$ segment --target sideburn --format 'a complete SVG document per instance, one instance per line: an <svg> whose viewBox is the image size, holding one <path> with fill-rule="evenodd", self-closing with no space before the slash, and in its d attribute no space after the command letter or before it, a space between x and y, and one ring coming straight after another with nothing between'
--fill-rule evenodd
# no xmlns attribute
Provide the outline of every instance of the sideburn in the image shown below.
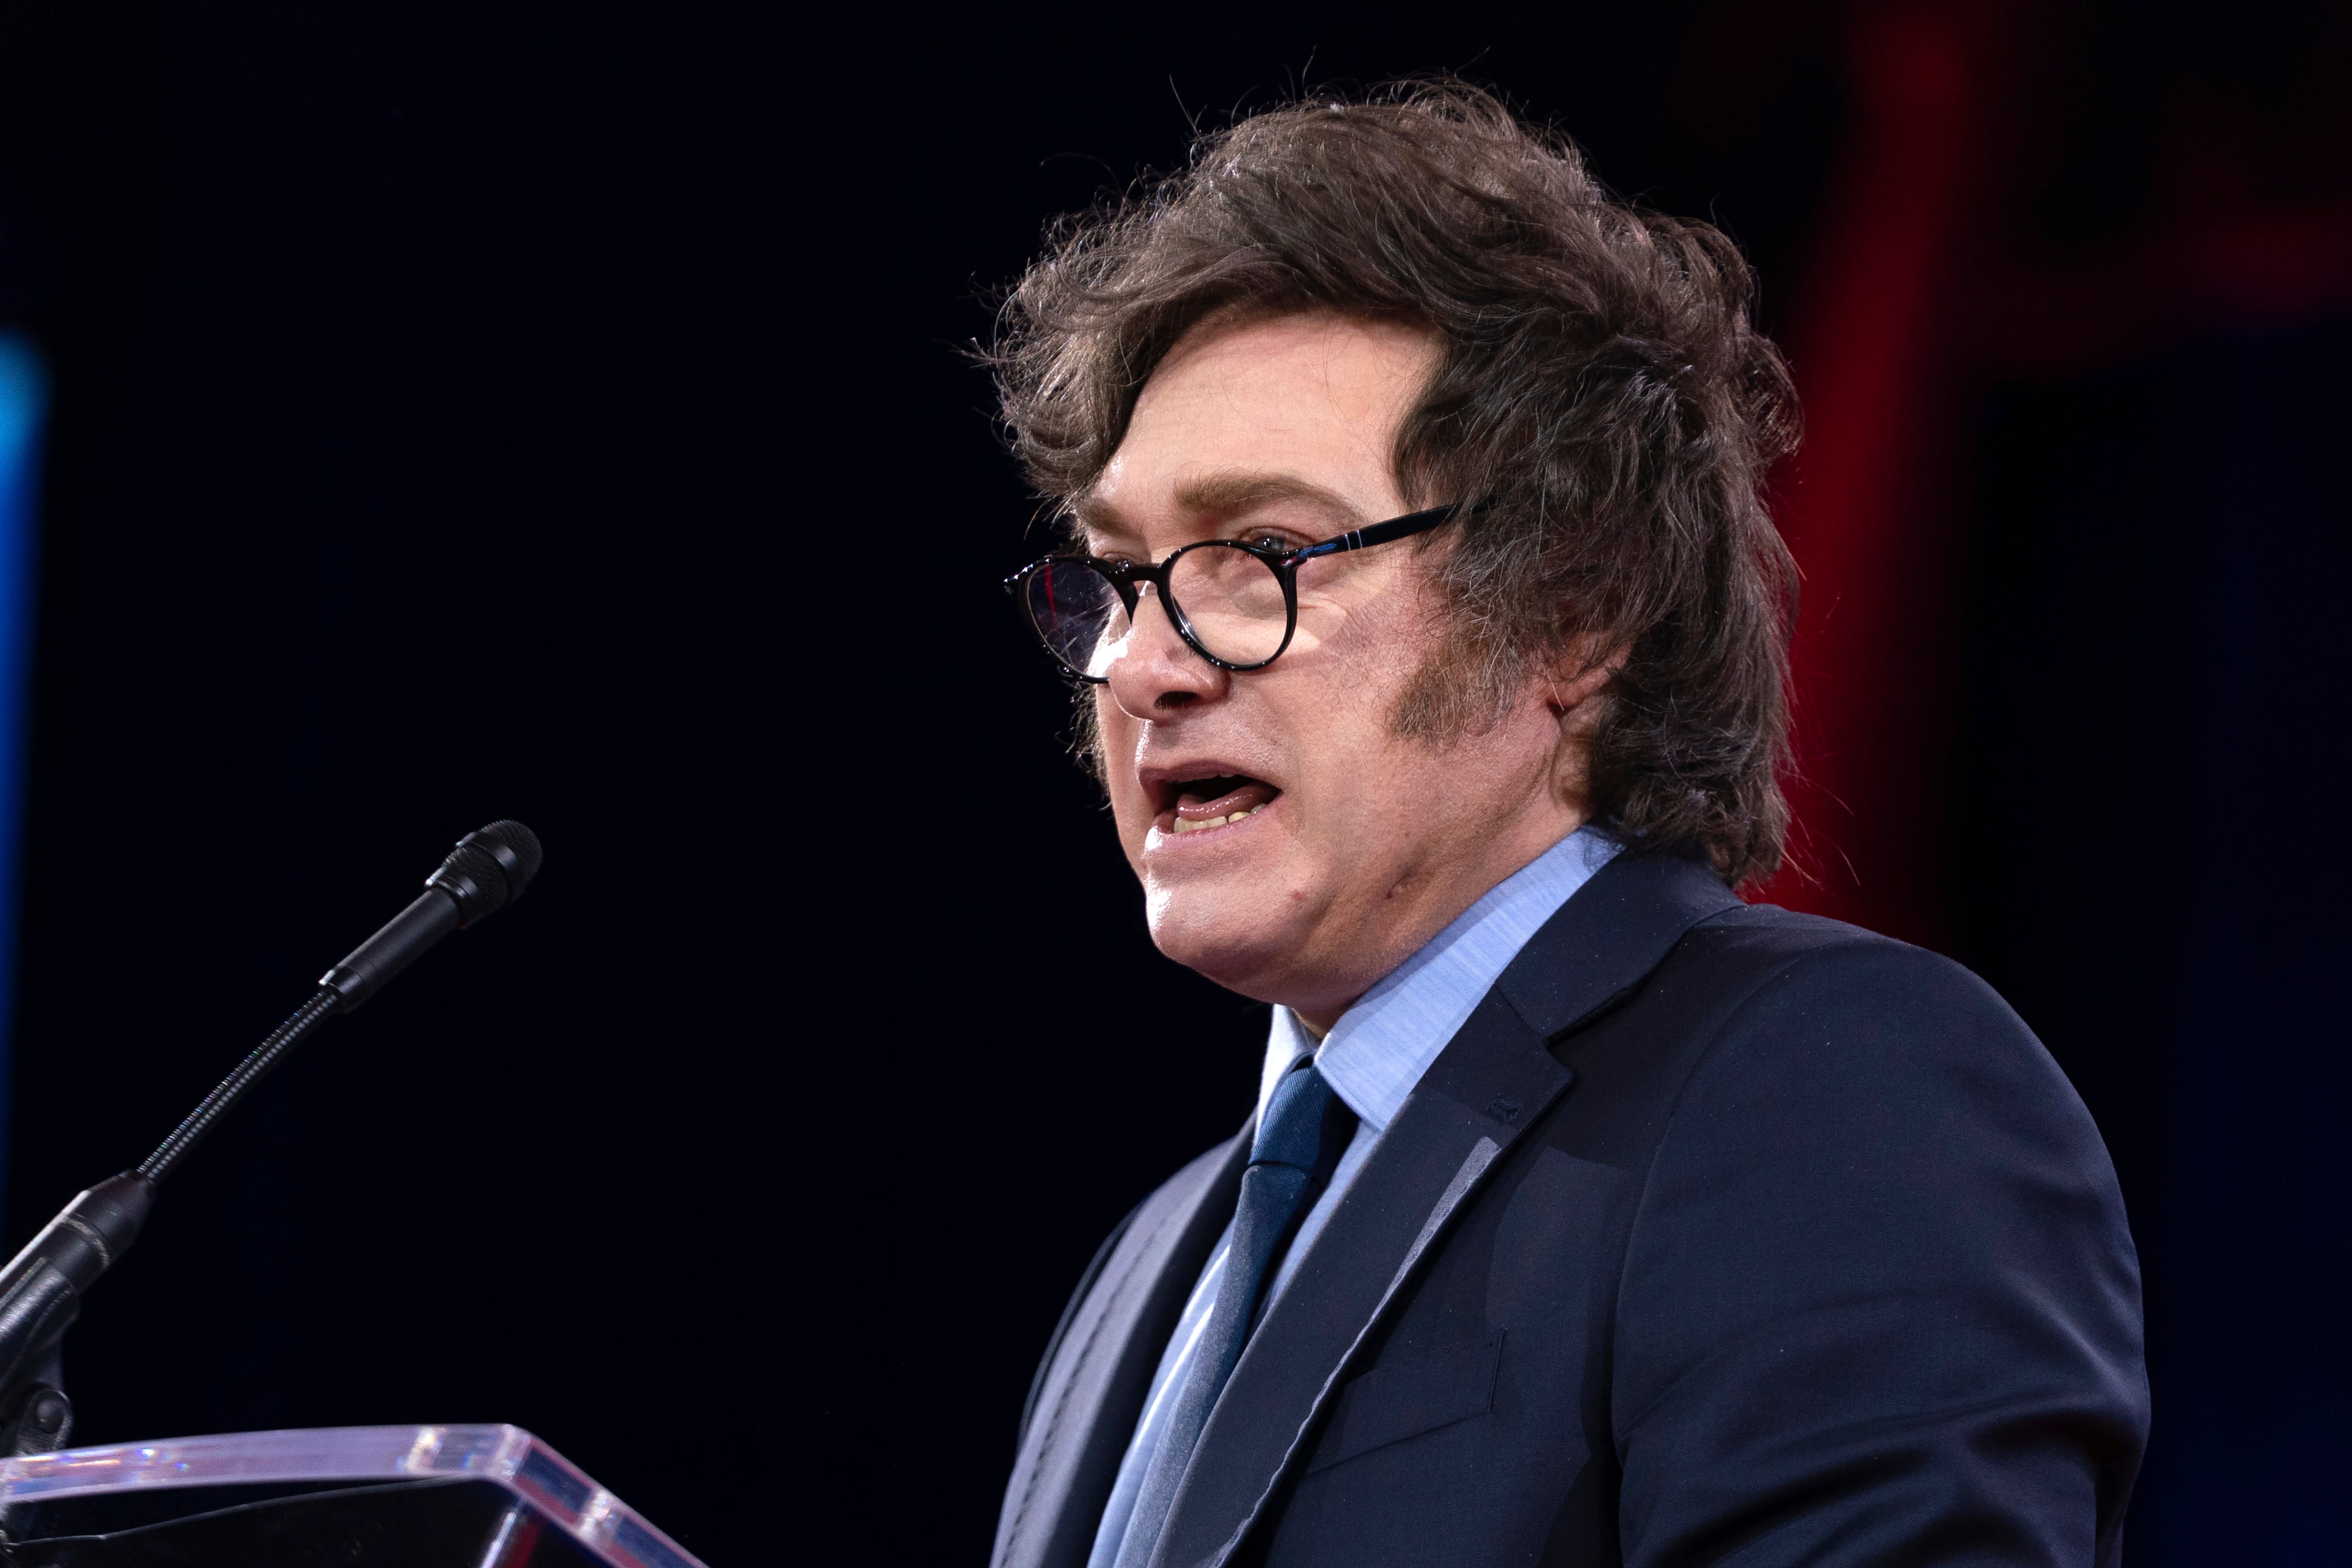
<svg viewBox="0 0 2352 1568"><path fill-rule="evenodd" d="M1391 711L1391 731L1439 752L1467 738L1488 731L1508 714L1525 676L1525 659L1517 651L1498 641L1458 628L1445 636L1410 678Z"/></svg>
<svg viewBox="0 0 2352 1568"><path fill-rule="evenodd" d="M1068 751L1074 762L1107 793L1108 785L1107 759L1102 740L1097 689L1090 686L1080 686L1073 692L1073 720Z"/></svg>

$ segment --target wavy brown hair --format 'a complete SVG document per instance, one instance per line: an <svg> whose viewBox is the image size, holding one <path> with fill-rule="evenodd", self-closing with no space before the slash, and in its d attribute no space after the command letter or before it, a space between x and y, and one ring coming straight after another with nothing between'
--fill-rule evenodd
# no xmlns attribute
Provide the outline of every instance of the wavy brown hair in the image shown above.
<svg viewBox="0 0 2352 1568"><path fill-rule="evenodd" d="M1751 322L1754 276L1717 228L1639 210L1602 190L1572 144L1524 124L1493 96L1454 82L1402 84L1364 100L1301 101L1252 116L1200 143L1190 165L1051 229L1047 247L1007 298L992 353L1013 447L1041 492L1065 507L1096 480L1118 446L1143 383L1183 332L1211 315L1326 311L1415 323L1442 340L1443 358L1398 433L1393 464L1402 492L1417 505L1483 497L1484 506L1428 541L1452 614L1446 645L1412 680L1395 717L1400 730L1437 743L1496 721L1532 673L1580 650L1594 659L1622 655L1589 749L1587 785L1597 819L1627 842L1706 857L1735 886L1762 879L1780 864L1789 816L1778 778L1788 758L1787 648L1795 574L1760 493L1769 467L1795 445L1796 408L1782 359Z"/></svg>

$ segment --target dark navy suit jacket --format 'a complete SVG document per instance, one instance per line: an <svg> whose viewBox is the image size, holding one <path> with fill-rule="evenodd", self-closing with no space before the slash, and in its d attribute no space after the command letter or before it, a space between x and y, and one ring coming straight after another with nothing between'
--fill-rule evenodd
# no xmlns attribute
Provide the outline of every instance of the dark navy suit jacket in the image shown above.
<svg viewBox="0 0 2352 1568"><path fill-rule="evenodd" d="M1529 942L1420 1083L1250 1342L1205 1429L1171 1512L1155 1564L1377 1565L2112 1564L2147 1423L2137 1259L2109 1159L2079 1098L2024 1024L1981 982L1948 960L1837 923L1738 902L1703 866L1626 853L1596 876ZM1080 1568L1165 1339L1234 1203L1246 1135L1205 1153L1148 1199L1103 1247L1061 1322L1034 1386L993 1552L997 1568Z"/></svg>

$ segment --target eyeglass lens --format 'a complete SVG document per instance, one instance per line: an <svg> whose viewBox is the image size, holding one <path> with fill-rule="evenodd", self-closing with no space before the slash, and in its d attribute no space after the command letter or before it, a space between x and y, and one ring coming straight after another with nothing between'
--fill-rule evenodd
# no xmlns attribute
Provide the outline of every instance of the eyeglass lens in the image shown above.
<svg viewBox="0 0 2352 1568"><path fill-rule="evenodd" d="M1080 563L1048 559L1023 584L1024 605L1032 623L1049 649L1073 671L1101 679L1125 644L1130 622L1112 582Z"/></svg>
<svg viewBox="0 0 2352 1568"><path fill-rule="evenodd" d="M1219 661L1242 667L1271 659L1280 649L1288 628L1287 603L1280 573L1265 559L1235 544L1211 541L1178 552L1169 572L1171 594L1199 647ZM1048 647L1072 669L1100 679L1124 650L1130 622L1116 589L1102 574L1077 562L1048 561L1026 580L1027 612Z"/></svg>

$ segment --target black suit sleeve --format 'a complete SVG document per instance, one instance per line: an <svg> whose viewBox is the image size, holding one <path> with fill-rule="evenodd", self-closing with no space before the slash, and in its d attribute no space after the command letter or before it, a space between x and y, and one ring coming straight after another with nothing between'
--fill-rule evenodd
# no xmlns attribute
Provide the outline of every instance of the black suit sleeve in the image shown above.
<svg viewBox="0 0 2352 1568"><path fill-rule="evenodd" d="M1612 1421L1622 1472L1620 1530L1627 1565L2108 1564L2116 1559L2120 1519L2147 1428L2137 1258L2105 1146L2071 1086L2022 1023L1981 981L1932 953L1861 938L1792 959L1744 1003L1694 1070L1670 1116L1630 1235L1616 1321Z"/></svg>

